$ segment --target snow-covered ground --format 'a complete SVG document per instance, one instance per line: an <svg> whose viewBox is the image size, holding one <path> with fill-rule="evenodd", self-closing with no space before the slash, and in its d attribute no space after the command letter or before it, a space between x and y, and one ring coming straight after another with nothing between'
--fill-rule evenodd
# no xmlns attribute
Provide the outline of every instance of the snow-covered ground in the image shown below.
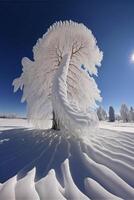
<svg viewBox="0 0 134 200"><path fill-rule="evenodd" d="M33 126L29 124L26 119L14 119L0 118L0 130L6 130L18 128L24 128L31 127Z"/></svg>
<svg viewBox="0 0 134 200"><path fill-rule="evenodd" d="M134 123L129 123L117 122L119 121L114 122L100 121L99 126L99 128L103 129L112 130L120 132L125 132L134 133ZM32 124L28 123L29 122L25 119L10 119L0 118L0 130L6 130L18 128L32 128Z"/></svg>
<svg viewBox="0 0 134 200"><path fill-rule="evenodd" d="M99 126L101 129L105 129L117 131L122 132L134 133L134 123L126 123L115 121L117 122L109 122L103 121L101 122L100 122Z"/></svg>
<svg viewBox="0 0 134 200"><path fill-rule="evenodd" d="M77 139L73 137L67 137L59 131L49 130L33 130L26 120L18 119L0 119L0 182L2 183L0 186L0 200L13 200L17 199L34 200L43 199L57 200L61 199L78 200L90 199L97 200L124 199L133 200L134 198L134 125L132 124L101 122L98 130L93 132L89 131L89 135L85 138Z"/></svg>

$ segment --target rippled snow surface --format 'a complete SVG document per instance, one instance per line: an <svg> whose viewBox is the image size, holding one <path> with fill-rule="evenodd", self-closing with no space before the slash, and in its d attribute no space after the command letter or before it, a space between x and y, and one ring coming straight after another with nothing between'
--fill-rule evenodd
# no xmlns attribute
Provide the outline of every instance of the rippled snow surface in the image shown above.
<svg viewBox="0 0 134 200"><path fill-rule="evenodd" d="M0 130L0 183L0 200L12 200L19 199L32 200L39 199L44 200L67 199L72 200L83 199L92 199L96 200L105 199L123 199L134 200L134 195L134 133L115 131L103 129L98 129L95 133L90 133L88 138L77 139L73 137L66 136L61 132L48 129L44 131L40 130L34 130L20 127L10 127L6 130Z"/></svg>

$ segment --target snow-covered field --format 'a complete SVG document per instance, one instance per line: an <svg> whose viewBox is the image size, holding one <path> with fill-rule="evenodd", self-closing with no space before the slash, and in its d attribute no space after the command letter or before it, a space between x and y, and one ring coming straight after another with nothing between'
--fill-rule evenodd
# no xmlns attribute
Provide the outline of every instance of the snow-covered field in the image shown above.
<svg viewBox="0 0 134 200"><path fill-rule="evenodd" d="M2 183L0 186L0 200L8 200L23 199L28 200L43 199L49 200L69 199L78 200L91 199L98 200L123 199L134 200L134 124L101 122L98 131L90 132L87 138L77 139L72 136L68 137L63 134L59 131L47 130L38 130L32 129L30 125L24 119L0 119L0 182Z"/></svg>
<svg viewBox="0 0 134 200"><path fill-rule="evenodd" d="M134 133L134 123L126 123L115 121L117 122L109 122L103 121L101 122L100 122L99 126L101 129L105 129L117 131L122 132Z"/></svg>
<svg viewBox="0 0 134 200"><path fill-rule="evenodd" d="M117 122L119 121L114 122L100 121L99 126L100 129L104 129L113 130L120 132L125 132L134 133L134 123L129 123ZM6 130L18 128L32 128L32 125L25 119L10 119L0 118L0 130Z"/></svg>
<svg viewBox="0 0 134 200"><path fill-rule="evenodd" d="M6 130L18 128L23 128L32 127L27 121L26 119L12 119L0 118L0 130Z"/></svg>

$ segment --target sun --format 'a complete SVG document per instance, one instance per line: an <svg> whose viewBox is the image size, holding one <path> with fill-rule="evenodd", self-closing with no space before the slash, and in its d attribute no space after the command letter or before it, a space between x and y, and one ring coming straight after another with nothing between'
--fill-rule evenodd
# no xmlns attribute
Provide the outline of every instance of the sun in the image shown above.
<svg viewBox="0 0 134 200"><path fill-rule="evenodd" d="M134 64L134 53L132 53L131 58L131 62L133 62Z"/></svg>

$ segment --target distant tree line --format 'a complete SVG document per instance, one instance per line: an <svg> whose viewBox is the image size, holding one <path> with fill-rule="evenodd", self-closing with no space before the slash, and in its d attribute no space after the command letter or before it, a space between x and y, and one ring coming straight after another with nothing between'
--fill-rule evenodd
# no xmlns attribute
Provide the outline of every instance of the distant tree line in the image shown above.
<svg viewBox="0 0 134 200"><path fill-rule="evenodd" d="M14 113L0 113L0 118L17 118L17 115Z"/></svg>
<svg viewBox="0 0 134 200"><path fill-rule="evenodd" d="M15 113L0 113L0 118L4 118L13 119L20 118L25 119L25 117L21 117L19 116Z"/></svg>
<svg viewBox="0 0 134 200"><path fill-rule="evenodd" d="M120 120L124 122L134 122L134 109L131 105L130 109L128 108L126 104L122 104L120 110L120 114L115 114L115 112L113 106L109 106L109 110L107 115L107 113L102 106L99 106L97 110L97 114L100 121L105 121L114 122L116 120L120 121Z"/></svg>

